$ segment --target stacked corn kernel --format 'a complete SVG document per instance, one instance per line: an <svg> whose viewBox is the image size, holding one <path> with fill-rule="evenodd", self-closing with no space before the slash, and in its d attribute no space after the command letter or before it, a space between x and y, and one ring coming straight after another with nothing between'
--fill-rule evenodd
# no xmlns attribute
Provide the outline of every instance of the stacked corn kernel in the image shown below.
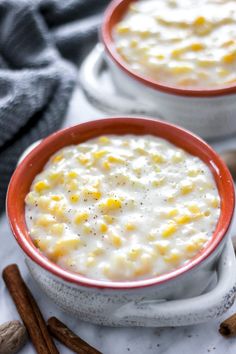
<svg viewBox="0 0 236 354"><path fill-rule="evenodd" d="M214 180L208 167L200 160L162 139L152 136L141 136L125 135L123 136L103 136L75 146L69 146L59 151L51 157L41 173L37 175L26 198L26 219L30 234L36 246L53 261L65 268L85 275L92 278L118 280L147 278L172 270L186 262L198 253L211 237L216 226L220 211L220 200Z"/></svg>
<svg viewBox="0 0 236 354"><path fill-rule="evenodd" d="M216 0L160 0L156 1L150 0L140 0L132 3L124 17L116 26L114 30L114 38L117 50L120 55L134 71L160 82L182 87L212 87L236 83L236 11L235 2L231 0L220 1Z"/></svg>

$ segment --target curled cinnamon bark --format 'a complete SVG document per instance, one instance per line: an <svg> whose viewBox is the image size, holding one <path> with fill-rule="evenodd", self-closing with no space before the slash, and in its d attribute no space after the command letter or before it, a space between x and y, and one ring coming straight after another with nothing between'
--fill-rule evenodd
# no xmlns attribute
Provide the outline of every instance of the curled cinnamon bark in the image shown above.
<svg viewBox="0 0 236 354"><path fill-rule="evenodd" d="M97 350L84 341L78 336L68 328L68 327L55 317L52 317L47 320L49 330L52 335L62 343L70 349L76 353L81 354L103 354Z"/></svg>
<svg viewBox="0 0 236 354"><path fill-rule="evenodd" d="M51 337L41 313L39 308L33 296L28 288L24 282L22 278L19 270L16 264L13 264L6 267L3 271L3 278L10 293L12 298L29 334L33 343L38 354L59 354L59 353Z"/></svg>
<svg viewBox="0 0 236 354"><path fill-rule="evenodd" d="M220 334L224 336L225 337L229 337L236 336L236 314L234 314L220 324L220 326L219 330Z"/></svg>

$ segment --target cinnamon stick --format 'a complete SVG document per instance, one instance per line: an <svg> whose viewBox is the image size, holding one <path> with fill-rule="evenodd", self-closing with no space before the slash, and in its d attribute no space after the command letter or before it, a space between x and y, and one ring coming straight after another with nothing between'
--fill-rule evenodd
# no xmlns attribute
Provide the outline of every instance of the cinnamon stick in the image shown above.
<svg viewBox="0 0 236 354"><path fill-rule="evenodd" d="M236 313L235 313L220 324L220 326L219 331L221 335L225 337L229 337L236 336Z"/></svg>
<svg viewBox="0 0 236 354"><path fill-rule="evenodd" d="M8 289L19 313L27 329L33 343L38 354L59 354L59 353L51 337L41 313L39 308L34 298L21 276L20 272L16 264L13 264L6 267L3 271L2 275Z"/></svg>
<svg viewBox="0 0 236 354"><path fill-rule="evenodd" d="M63 323L58 319L56 317L52 317L47 320L49 330L52 335L62 343L70 349L76 353L81 354L103 354L100 352L92 347L73 332Z"/></svg>

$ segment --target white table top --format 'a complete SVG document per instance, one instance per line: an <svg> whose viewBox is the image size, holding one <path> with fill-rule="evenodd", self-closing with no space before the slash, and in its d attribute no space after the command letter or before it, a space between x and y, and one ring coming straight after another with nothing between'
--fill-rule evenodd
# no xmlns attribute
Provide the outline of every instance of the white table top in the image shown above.
<svg viewBox="0 0 236 354"><path fill-rule="evenodd" d="M11 263L17 263L26 281L33 293L46 319L52 315L56 316L67 324L85 340L92 345L105 354L123 354L127 353L144 354L162 353L173 354L203 354L207 353L218 354L226 353L233 354L236 352L236 339L224 339L218 332L219 323L225 318L236 311L236 303L223 317L205 324L187 327L158 329L148 328L110 328L97 326L80 321L69 316L61 312L40 290L29 274L25 265L23 256L10 231L5 214L0 219L1 238L0 255L0 269ZM88 104L79 89L77 87L72 98L64 126L73 125L80 122L106 116L102 113L97 111ZM0 323L19 318L18 314L5 286L4 282L0 280ZM236 147L236 138L232 138L212 144L217 150L226 149L230 147ZM35 352L30 342L22 350L19 354L30 354ZM61 345L57 345L61 354L72 353Z"/></svg>

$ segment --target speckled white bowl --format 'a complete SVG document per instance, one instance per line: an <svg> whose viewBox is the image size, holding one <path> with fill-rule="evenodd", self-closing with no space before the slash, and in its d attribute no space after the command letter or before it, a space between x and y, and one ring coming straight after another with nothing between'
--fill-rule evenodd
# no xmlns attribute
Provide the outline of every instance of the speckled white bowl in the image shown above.
<svg viewBox="0 0 236 354"><path fill-rule="evenodd" d="M143 326L155 326L174 325L201 322L214 317L223 312L233 302L235 278L231 269L236 266L231 244L225 249L229 235L234 209L234 185L228 169L216 153L203 141L189 132L175 126L156 120L136 118L111 118L88 122L60 131L48 137L33 148L17 167L9 185L7 200L7 212L11 228L16 239L27 258L27 264L32 274L43 290L57 303L65 310L85 320L100 324L122 326L130 325ZM199 156L210 168L216 181L221 198L221 212L218 224L212 238L205 247L195 257L185 264L171 272L150 279L122 282L98 281L63 269L46 258L34 245L28 232L25 220L25 206L24 201L34 178L41 170L51 155L62 147L72 144L76 144L96 136L107 134L125 134L128 133L140 135L151 134L162 137L193 154ZM218 284L214 283L214 290L212 287L218 270Z"/></svg>

